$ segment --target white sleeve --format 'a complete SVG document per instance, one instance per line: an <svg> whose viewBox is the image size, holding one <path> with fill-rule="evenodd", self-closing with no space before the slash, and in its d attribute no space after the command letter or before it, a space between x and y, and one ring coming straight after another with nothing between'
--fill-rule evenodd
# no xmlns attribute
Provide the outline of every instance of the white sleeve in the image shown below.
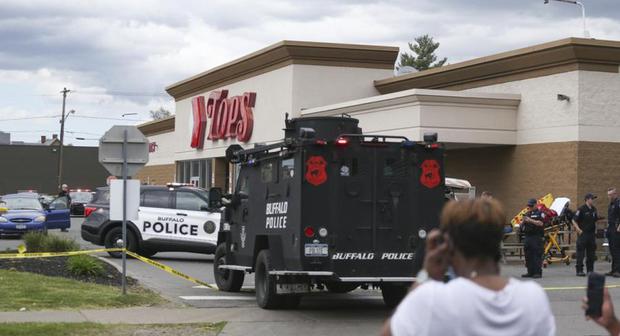
<svg viewBox="0 0 620 336"><path fill-rule="evenodd" d="M538 325L535 329L539 331L537 335L544 336L555 336L556 332L556 328L555 319L553 314L551 310L549 300L547 295L543 288L539 285L535 284L537 290L531 291L532 295L534 296L532 302L538 302L538 304L531 307L540 307L540 309L536 311L536 316L539 316Z"/></svg>
<svg viewBox="0 0 620 336"><path fill-rule="evenodd" d="M436 286L435 281L428 281L409 293L403 300L397 308L390 321L390 328L392 336L411 336L428 335L429 322L431 321L431 316L433 308L432 304Z"/></svg>

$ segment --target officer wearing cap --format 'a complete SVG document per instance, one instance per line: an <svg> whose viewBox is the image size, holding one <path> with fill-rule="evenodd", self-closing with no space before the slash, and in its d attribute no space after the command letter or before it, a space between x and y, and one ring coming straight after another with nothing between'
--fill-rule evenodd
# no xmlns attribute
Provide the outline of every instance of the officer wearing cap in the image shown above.
<svg viewBox="0 0 620 336"><path fill-rule="evenodd" d="M608 225L606 234L609 244L610 255L612 259L611 269L612 270L605 275L616 277L620 277L620 232L617 230L620 230L620 199L618 198L616 188L612 187L607 190L608 198L610 202L608 208Z"/></svg>
<svg viewBox="0 0 620 336"><path fill-rule="evenodd" d="M527 212L524 214L521 226L521 230L524 235L524 251L527 273L523 274L522 277L538 278L542 278L543 235L544 237L544 225L543 221L544 215L540 210L535 207L537 203L536 199L530 199L527 203Z"/></svg>
<svg viewBox="0 0 620 336"><path fill-rule="evenodd" d="M576 212L572 222L574 228L578 235L576 246L577 248L577 253L576 276L583 276L587 275L583 271L583 260L585 255L586 261L586 269L588 273L592 272L594 267L596 244L595 238L596 222L599 218L597 210L592 201L598 197L591 193L587 193L584 198L586 202Z"/></svg>

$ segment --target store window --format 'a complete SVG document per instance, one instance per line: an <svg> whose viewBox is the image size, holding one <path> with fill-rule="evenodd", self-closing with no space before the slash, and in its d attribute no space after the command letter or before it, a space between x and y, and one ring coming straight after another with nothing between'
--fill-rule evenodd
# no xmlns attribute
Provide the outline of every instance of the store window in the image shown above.
<svg viewBox="0 0 620 336"><path fill-rule="evenodd" d="M191 184L198 187L207 189L211 187L212 167L212 159L201 159L199 160L177 161L177 182Z"/></svg>

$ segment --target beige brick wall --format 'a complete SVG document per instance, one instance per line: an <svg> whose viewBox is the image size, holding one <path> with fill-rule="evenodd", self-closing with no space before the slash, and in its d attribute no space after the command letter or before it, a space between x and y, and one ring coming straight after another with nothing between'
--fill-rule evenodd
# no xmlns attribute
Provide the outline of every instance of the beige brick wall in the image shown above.
<svg viewBox="0 0 620 336"><path fill-rule="evenodd" d="M578 171L578 190L579 202L583 203L583 197L587 192L591 192L600 197L595 201L595 205L604 216L606 216L608 202L606 196L607 188L613 186L620 189L620 143L590 142L579 142L578 147L578 156L579 160Z"/></svg>
<svg viewBox="0 0 620 336"><path fill-rule="evenodd" d="M477 188L478 194L484 190L490 190L497 199L503 203L509 217L517 213L529 198L542 196L547 193L551 193L555 196L566 196L576 201L578 193L577 159L578 147L576 142L568 142L513 146L502 146L454 150L447 151L445 161L446 176L467 179Z"/></svg>
<svg viewBox="0 0 620 336"><path fill-rule="evenodd" d="M141 169L135 177L136 179L140 179L143 184L147 183L153 185L162 185L171 182L175 182L175 176L176 164L167 164L165 165L159 165L147 166Z"/></svg>

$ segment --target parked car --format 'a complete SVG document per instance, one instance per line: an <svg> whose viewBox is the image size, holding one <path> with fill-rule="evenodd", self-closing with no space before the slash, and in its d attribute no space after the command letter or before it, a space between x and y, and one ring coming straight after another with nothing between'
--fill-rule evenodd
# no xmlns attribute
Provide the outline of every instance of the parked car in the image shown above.
<svg viewBox="0 0 620 336"><path fill-rule="evenodd" d="M86 204L92 201L93 196L90 190L83 190L79 189L70 191L69 196L70 194L71 202L70 207L71 215L76 216L85 216L84 210Z"/></svg>
<svg viewBox="0 0 620 336"><path fill-rule="evenodd" d="M70 221L69 210L67 206L67 199L64 197L60 197L51 202L47 208L43 207L36 196L25 194L12 194L3 196L0 202L0 235L21 235L29 231L39 231L46 232L51 229L58 229L65 230L70 228Z"/></svg>
<svg viewBox="0 0 620 336"><path fill-rule="evenodd" d="M141 194L138 220L128 222L126 246L128 250L137 252L144 256L152 256L158 252L174 251L212 254L215 250L220 223L220 214L219 209L209 209L208 192L203 189L177 184L170 184L165 186L141 186ZM81 228L81 235L83 239L97 245L101 245L110 248L122 246L121 221L110 220L109 213L110 201L110 191L108 187L102 187L98 188L93 201L85 206L85 219ZM120 257L122 253L116 252L108 252L114 257Z"/></svg>

